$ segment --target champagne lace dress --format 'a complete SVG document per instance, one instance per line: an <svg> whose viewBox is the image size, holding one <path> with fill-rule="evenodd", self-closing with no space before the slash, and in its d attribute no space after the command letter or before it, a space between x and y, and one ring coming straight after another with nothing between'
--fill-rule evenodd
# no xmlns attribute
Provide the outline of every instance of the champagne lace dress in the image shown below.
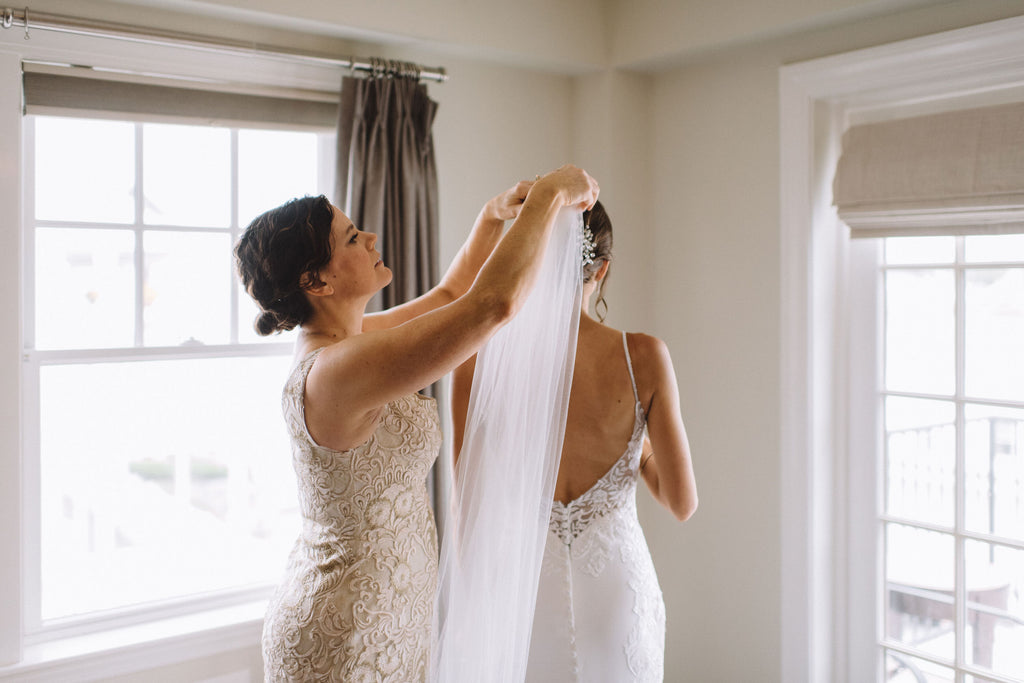
<svg viewBox="0 0 1024 683"><path fill-rule="evenodd" d="M623 343L636 402L633 433L622 456L588 491L566 505L556 500L553 505L539 583L526 680L530 683L649 683L663 680L665 625L664 601L647 544L637 517L635 500L646 415L639 400L624 332Z"/></svg>
<svg viewBox="0 0 1024 683"><path fill-rule="evenodd" d="M344 453L315 445L306 429L303 402L306 378L321 348L303 358L287 381L283 395L283 410L293 447L293 465L297 476L302 531L289 557L287 573L268 606L263 633L263 653L266 681L323 681L408 683L427 680L430 663L431 630L437 578L437 533L425 486L426 475L437 455L441 437L435 400L415 394L393 401L384 408L377 429L367 442Z"/></svg>

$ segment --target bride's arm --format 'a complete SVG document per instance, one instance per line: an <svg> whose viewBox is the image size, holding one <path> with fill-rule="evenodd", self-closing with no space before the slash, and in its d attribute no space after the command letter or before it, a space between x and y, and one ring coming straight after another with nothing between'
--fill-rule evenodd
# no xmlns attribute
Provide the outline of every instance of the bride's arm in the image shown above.
<svg viewBox="0 0 1024 683"><path fill-rule="evenodd" d="M516 218L534 181L523 181L489 200L481 209L470 233L437 286L417 298L384 311L365 315L363 322L363 331L391 328L406 322L417 316L436 309L453 301L466 293L472 285L480 269L501 238L505 222Z"/></svg>
<svg viewBox="0 0 1024 683"><path fill-rule="evenodd" d="M669 351L662 340L644 335L642 339L643 361L639 366L644 368L645 382L654 387L647 418L647 427L650 440L645 442L641 460L641 475L655 499L667 508L681 521L688 519L697 508L698 498L689 445L680 411L679 392Z"/></svg>

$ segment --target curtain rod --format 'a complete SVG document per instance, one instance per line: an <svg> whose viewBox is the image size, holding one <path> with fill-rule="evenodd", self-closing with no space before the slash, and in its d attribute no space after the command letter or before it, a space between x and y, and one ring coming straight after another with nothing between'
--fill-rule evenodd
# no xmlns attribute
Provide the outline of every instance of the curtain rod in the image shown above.
<svg viewBox="0 0 1024 683"><path fill-rule="evenodd" d="M184 32L165 30L33 11L27 7L23 9L3 8L0 12L0 28L24 27L26 40L30 38L30 31L36 29L90 36L105 37L157 45L182 46L217 52L240 54L258 54L290 61L311 62L360 71L393 74L416 74L422 79L444 82L449 79L444 67L424 67L411 63L378 58L339 58L320 53L298 51L257 43Z"/></svg>

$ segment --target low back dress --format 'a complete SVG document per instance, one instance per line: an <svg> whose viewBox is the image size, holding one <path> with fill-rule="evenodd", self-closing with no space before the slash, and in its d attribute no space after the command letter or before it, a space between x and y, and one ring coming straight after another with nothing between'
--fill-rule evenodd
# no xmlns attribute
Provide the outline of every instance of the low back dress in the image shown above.
<svg viewBox="0 0 1024 683"><path fill-rule="evenodd" d="M439 451L441 436L436 401L415 393L385 405L374 433L365 444L342 452L316 445L307 431L303 403L307 374L323 348L306 355L293 370L283 391L283 410L290 437L302 524L301 533L289 556L286 574L268 606L262 640L266 682L315 681L402 683L426 681L429 675L432 620L437 580L437 547L436 528L425 485L427 474Z"/></svg>
<svg viewBox="0 0 1024 683"><path fill-rule="evenodd" d="M633 432L621 457L588 491L567 504L554 501L550 519L537 596L526 681L530 683L642 683L663 681L665 628L665 605L651 557L636 511L636 491L646 418L639 398L624 331L623 344L635 401Z"/></svg>

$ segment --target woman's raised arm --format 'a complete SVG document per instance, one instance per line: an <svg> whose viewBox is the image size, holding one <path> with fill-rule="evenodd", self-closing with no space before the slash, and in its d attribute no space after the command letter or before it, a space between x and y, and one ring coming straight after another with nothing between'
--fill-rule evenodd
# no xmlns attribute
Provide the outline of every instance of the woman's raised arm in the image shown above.
<svg viewBox="0 0 1024 683"><path fill-rule="evenodd" d="M379 410L387 402L425 387L466 360L523 305L535 280L558 212L565 206L588 208L596 201L599 190L597 183L581 169L566 165L534 182L513 224L486 261L468 292L460 298L393 328L370 330L326 347L309 372L306 389L307 422L317 443L336 449L348 449L363 442L372 433Z"/></svg>
<svg viewBox="0 0 1024 683"><path fill-rule="evenodd" d="M394 327L455 300L467 292L472 285L480 269L501 238L505 222L516 218L534 181L521 181L516 185L489 200L481 209L470 233L437 286L417 298L384 311L365 315L363 323L363 332Z"/></svg>

